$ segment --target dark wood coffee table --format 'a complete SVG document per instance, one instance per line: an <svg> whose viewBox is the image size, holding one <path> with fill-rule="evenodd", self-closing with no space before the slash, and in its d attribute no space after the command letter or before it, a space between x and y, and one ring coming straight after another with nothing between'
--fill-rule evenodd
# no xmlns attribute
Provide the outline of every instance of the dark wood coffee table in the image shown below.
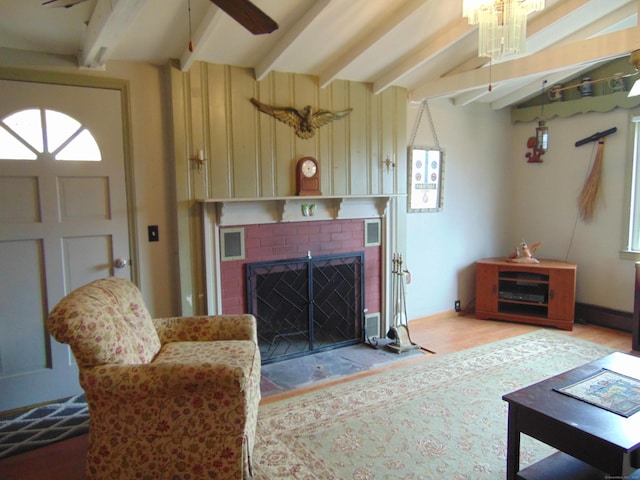
<svg viewBox="0 0 640 480"><path fill-rule="evenodd" d="M555 391L555 387L562 387L585 378L604 368L640 380L640 358L622 353L614 353L599 360L589 363L543 381L503 396L509 407L507 461L507 480L538 478L548 480L557 478L586 480L591 479L621 478L639 467L640 437L640 412L628 418ZM521 432L555 448L560 451L519 472L520 454L520 436Z"/></svg>

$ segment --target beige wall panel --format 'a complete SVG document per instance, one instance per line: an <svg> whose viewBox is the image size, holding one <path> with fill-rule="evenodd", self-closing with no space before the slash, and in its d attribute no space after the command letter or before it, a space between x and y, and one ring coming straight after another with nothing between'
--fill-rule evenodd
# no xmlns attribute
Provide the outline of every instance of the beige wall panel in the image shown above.
<svg viewBox="0 0 640 480"><path fill-rule="evenodd" d="M205 141L208 122L208 116L205 102L207 101L206 82L204 76L206 73L206 65L197 62L189 72L188 77L191 125L189 130L190 138L189 144L191 148L187 155L189 159L189 167L192 174L190 176L190 189L194 198L206 198L208 191L206 180L207 169L203 166L199 167L193 160L199 149L205 150Z"/></svg>
<svg viewBox="0 0 640 480"><path fill-rule="evenodd" d="M208 141L207 156L208 180L210 187L210 198L227 198L232 196L231 185L231 158L228 139L230 130L229 115L227 105L227 75L229 67L221 65L206 64L207 77L208 111Z"/></svg>
<svg viewBox="0 0 640 480"><path fill-rule="evenodd" d="M331 136L321 131L316 141L317 143L317 159L320 164L321 172L321 190L324 196L332 194L334 190L333 183L333 160L331 156L331 150L332 140ZM330 86L326 88L320 88L318 91L318 105L322 106L326 106L330 104L330 96L331 88Z"/></svg>
<svg viewBox="0 0 640 480"><path fill-rule="evenodd" d="M277 196L279 182L282 181L286 182L283 190L287 191L289 179L287 172L277 170L277 156L273 140L274 139L275 121L272 117L261 112L256 108L254 108L254 120L258 141L259 182L260 196L269 197ZM262 81L257 83L253 96L265 103L270 103L274 86L273 75L269 75Z"/></svg>
<svg viewBox="0 0 640 480"><path fill-rule="evenodd" d="M383 136L380 130L380 125L385 116L381 114L381 108L376 96L370 92L369 101L369 136L370 155L369 162L369 176L368 180L370 193L374 194L378 194L382 193L382 176L384 171L382 165L382 161L386 158L382 149Z"/></svg>
<svg viewBox="0 0 640 480"><path fill-rule="evenodd" d="M391 167L388 172L385 168L382 178L382 193L395 193L394 187L399 182L406 181L406 179L398 179L398 161L395 143L393 137L393 120L391 119L394 108L393 96L389 94L388 90L377 96L378 109L382 112L390 112L381 118L378 129L381 136L380 147L384 158L388 156L395 165Z"/></svg>
<svg viewBox="0 0 640 480"><path fill-rule="evenodd" d="M313 113L320 108L326 108L326 106L321 104L319 100L319 86L317 77L308 75L294 75L293 82L294 103L291 105L300 110L307 106L311 106ZM303 157L310 156L317 159L319 150L318 148L319 142L322 137L323 131L326 127L322 127L315 130L314 136L308 139L303 139L294 134L295 145L294 156L290 171L294 172L294 166L298 159Z"/></svg>
<svg viewBox="0 0 640 480"><path fill-rule="evenodd" d="M274 144L276 175L278 182L276 186L276 192L277 196L287 196L295 194L295 181L294 177L291 173L296 154L295 151L295 137L294 130L289 126L277 120L273 119L274 125L274 135L273 140ZM294 87L293 83L294 79L294 75L285 73L277 73L272 73L274 85L271 105L280 106L294 106L296 101Z"/></svg>
<svg viewBox="0 0 640 480"><path fill-rule="evenodd" d="M349 162L350 180L349 193L353 195L362 195L371 193L369 190L370 165L371 155L370 149L371 131L370 107L371 101L370 86L367 84L350 82L348 85L350 105L353 110L347 119L349 120L350 139L349 144L350 149L349 156Z"/></svg>
<svg viewBox="0 0 640 480"><path fill-rule="evenodd" d="M407 143L408 133L406 121L398 121L398 119L407 119L407 105L406 90L398 88L386 90L385 94L391 96L391 101L393 106L386 117L386 122L391 124L391 139L396 157L396 168L398 171L398 181L394 190L387 193L402 193L406 194L408 190L407 172Z"/></svg>
<svg viewBox="0 0 640 480"><path fill-rule="evenodd" d="M351 114L348 117L334 122L324 127L331 138L332 177L333 191L333 195L349 195L350 175L349 160L350 148L350 126L352 121ZM330 92L330 103L329 108L334 111L348 109L350 106L348 82L342 81L337 81L332 83Z"/></svg>
<svg viewBox="0 0 640 480"><path fill-rule="evenodd" d="M230 97L231 121L231 156L233 160L230 166L233 178L232 184L234 197L258 197L258 177L259 173L258 160L258 145L255 121L255 107L250 101L255 89L255 82L253 73L250 69L240 68L230 68L230 81L228 86Z"/></svg>

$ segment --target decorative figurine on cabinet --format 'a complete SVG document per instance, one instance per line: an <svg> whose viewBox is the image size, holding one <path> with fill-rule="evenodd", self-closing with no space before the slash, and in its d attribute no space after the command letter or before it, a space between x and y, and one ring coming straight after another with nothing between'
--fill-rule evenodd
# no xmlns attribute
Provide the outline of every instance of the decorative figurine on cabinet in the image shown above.
<svg viewBox="0 0 640 480"><path fill-rule="evenodd" d="M529 246L523 238L523 240L518 248L517 246L515 250L509 257L509 261L517 263L540 263L533 255L536 250L541 246L543 242L537 242Z"/></svg>

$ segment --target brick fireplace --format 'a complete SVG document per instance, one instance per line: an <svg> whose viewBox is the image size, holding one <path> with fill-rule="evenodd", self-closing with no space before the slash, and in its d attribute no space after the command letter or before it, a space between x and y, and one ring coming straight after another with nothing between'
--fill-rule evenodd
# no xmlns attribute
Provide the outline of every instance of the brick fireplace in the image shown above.
<svg viewBox="0 0 640 480"><path fill-rule="evenodd" d="M365 255L365 309L371 312L381 312L381 246L365 247L363 219L298 222L244 226L245 244L245 260L222 261L220 266L222 295L222 313L245 313L247 308L245 277L245 265L249 263L301 258L306 256L310 252L313 257L324 255L363 251ZM226 230L222 227L221 234Z"/></svg>
<svg viewBox="0 0 640 480"><path fill-rule="evenodd" d="M205 268L207 314L248 312L245 272L247 264L345 254L357 252L363 255L364 296L363 313L376 316L381 334L386 331L385 320L388 316L390 287L385 280L391 255L388 247L389 227L384 218L391 196L374 195L358 197L301 197L207 200L202 201L203 229L203 256ZM242 254L228 258L225 243L229 233L243 241ZM378 227L378 242L370 244L371 225ZM362 318L369 326L371 318Z"/></svg>

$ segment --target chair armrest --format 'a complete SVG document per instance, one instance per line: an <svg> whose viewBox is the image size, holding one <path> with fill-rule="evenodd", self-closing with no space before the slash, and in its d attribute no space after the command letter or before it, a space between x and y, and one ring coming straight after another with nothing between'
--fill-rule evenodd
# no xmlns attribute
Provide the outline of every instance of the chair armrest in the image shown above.
<svg viewBox="0 0 640 480"><path fill-rule="evenodd" d="M250 340L257 344L257 329L255 316L248 314L242 314L232 315L223 315L188 317L178 317L157 319L153 320L158 335L162 344L181 341L210 341L233 340Z"/></svg>
<svg viewBox="0 0 640 480"><path fill-rule="evenodd" d="M237 365L227 364L208 364L150 363L133 365L113 364L82 368L80 372L80 383L88 398L97 399L101 402L119 398L128 403L147 398L169 398L178 396L203 395L214 392L246 392L250 381L250 372Z"/></svg>

